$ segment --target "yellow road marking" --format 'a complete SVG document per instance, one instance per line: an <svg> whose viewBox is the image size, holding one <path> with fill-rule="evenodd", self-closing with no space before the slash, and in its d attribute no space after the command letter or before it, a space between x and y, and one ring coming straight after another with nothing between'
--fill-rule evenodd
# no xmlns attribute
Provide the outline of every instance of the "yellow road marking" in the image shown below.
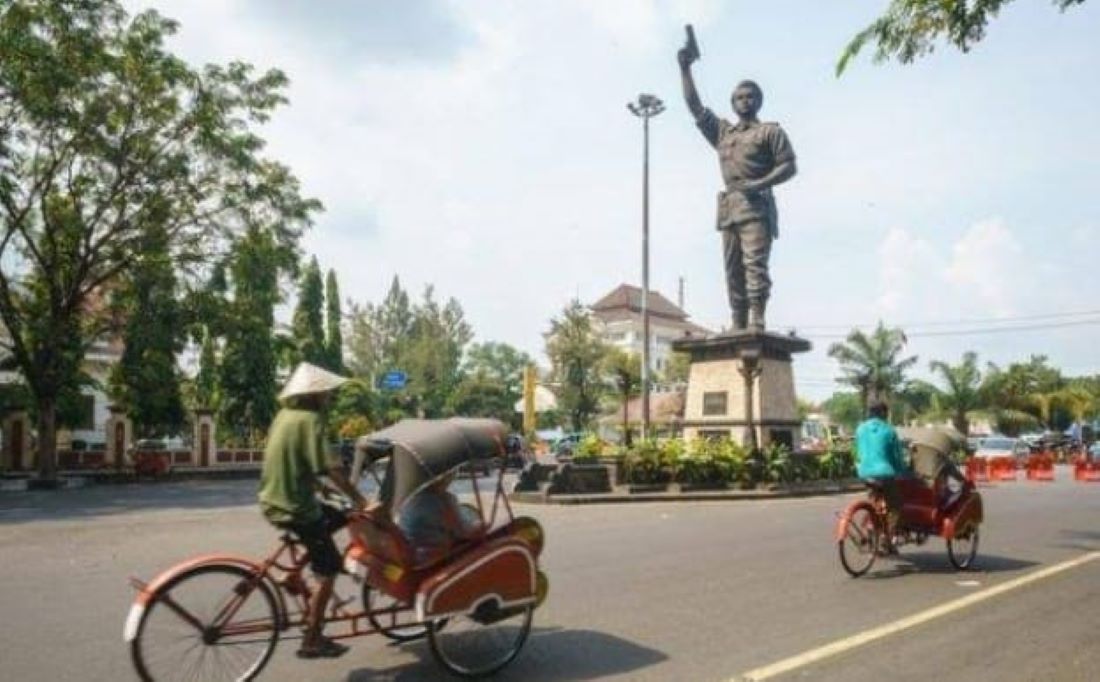
<svg viewBox="0 0 1100 682"><path fill-rule="evenodd" d="M757 682L766 680L889 636L973 605L980 602L1100 558L1100 551L1094 551L1081 556L1019 577L884 625L873 628L765 666L746 672L732 679L731 682Z"/></svg>

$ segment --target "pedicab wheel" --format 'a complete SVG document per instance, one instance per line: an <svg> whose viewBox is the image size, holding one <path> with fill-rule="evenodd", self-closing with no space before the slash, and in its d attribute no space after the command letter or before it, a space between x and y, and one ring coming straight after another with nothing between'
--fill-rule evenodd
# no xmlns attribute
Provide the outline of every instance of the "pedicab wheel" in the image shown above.
<svg viewBox="0 0 1100 682"><path fill-rule="evenodd" d="M451 616L447 620L448 626L445 631L438 627L432 627L427 634L432 652L441 665L456 675L469 678L483 677L498 671L514 659L522 647L529 633L534 609L533 604L501 610L494 602L484 602L472 613Z"/></svg>
<svg viewBox="0 0 1100 682"><path fill-rule="evenodd" d="M368 621L384 636L394 641L401 642L413 641L425 637L428 632L428 624L415 622L415 613L410 607L391 596L364 583L362 591L362 602ZM389 614L374 613L387 608L403 607L399 611ZM446 621L439 621L441 627Z"/></svg>
<svg viewBox="0 0 1100 682"><path fill-rule="evenodd" d="M838 541L838 552L841 563L846 572L853 577L859 577L868 572L875 562L881 539L881 534L873 510L869 507L858 507L850 515L845 525L843 538Z"/></svg>
<svg viewBox="0 0 1100 682"><path fill-rule="evenodd" d="M976 525L961 535L957 535L946 542L949 561L957 570L967 570L972 568L978 550L980 534L979 529Z"/></svg>
<svg viewBox="0 0 1100 682"><path fill-rule="evenodd" d="M278 640L278 613L275 599L269 587L263 582L253 583L255 573L236 565L206 565L183 572L156 591L141 612L131 644L131 658L139 677L147 682L172 679L202 679L253 680L270 659ZM220 627L214 628L214 619L227 613L233 614Z"/></svg>

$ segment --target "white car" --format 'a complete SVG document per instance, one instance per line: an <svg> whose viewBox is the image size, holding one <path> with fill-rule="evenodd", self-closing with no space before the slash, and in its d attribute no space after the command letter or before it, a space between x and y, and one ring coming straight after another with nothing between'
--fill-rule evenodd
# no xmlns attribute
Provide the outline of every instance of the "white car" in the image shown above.
<svg viewBox="0 0 1100 682"><path fill-rule="evenodd" d="M1030 452L1028 444L1021 440L1003 436L992 436L981 439L974 456L983 458L1004 457L1012 457L1019 463L1025 462Z"/></svg>

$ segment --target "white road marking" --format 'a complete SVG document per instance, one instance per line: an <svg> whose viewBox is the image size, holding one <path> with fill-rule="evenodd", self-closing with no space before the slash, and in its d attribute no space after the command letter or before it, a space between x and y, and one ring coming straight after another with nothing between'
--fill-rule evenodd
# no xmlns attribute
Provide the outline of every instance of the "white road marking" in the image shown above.
<svg viewBox="0 0 1100 682"><path fill-rule="evenodd" d="M884 625L867 630L768 665L743 673L729 682L756 682L769 679L903 631L1037 581L1041 580L1100 558L1100 551L1095 551L999 584Z"/></svg>

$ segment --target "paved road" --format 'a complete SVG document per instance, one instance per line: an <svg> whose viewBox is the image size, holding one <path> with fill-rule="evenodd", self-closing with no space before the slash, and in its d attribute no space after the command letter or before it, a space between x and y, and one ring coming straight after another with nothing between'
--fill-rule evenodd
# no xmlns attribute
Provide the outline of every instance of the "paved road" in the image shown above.
<svg viewBox="0 0 1100 682"><path fill-rule="evenodd" d="M849 497L722 503L664 503L565 507L521 506L520 511L540 518L549 536L543 563L552 583L549 601L537 612L532 639L500 680L730 680L835 642L842 642L927 610L1100 551L1100 484L1076 484L1063 480L1053 484L1015 483L985 489L987 516L977 572L953 573L938 539L877 566L868 577L853 581L840 571L831 537L835 515ZM221 550L258 555L269 549L275 538L253 508L253 481L94 487L63 492L0 493L0 678L15 680L124 680L134 678L120 633L132 594L125 580L128 575L148 576L190 555ZM893 679L1038 680L1100 679L1100 562L1089 561L884 638L792 670L774 679L851 680ZM434 680L444 677L423 644L392 646L376 638L364 638L343 659L306 663L293 658L294 643L283 642L261 679L337 681Z"/></svg>

